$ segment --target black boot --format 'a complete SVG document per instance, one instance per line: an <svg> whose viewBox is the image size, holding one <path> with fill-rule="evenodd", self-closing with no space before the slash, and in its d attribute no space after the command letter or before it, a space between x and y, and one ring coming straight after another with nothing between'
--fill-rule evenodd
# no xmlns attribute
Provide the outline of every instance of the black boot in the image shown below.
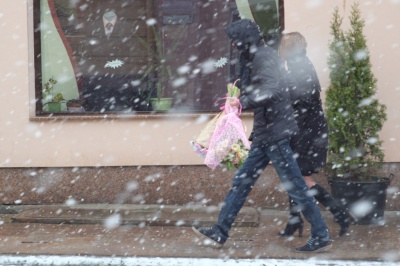
<svg viewBox="0 0 400 266"><path fill-rule="evenodd" d="M320 203L333 214L335 222L336 222L340 225L341 229L340 228L339 236L342 236L347 233L348 228L350 224L350 217L346 209L338 205L338 204L325 189L318 184L316 184L309 189L317 192L314 196L316 200Z"/></svg>
<svg viewBox="0 0 400 266"><path fill-rule="evenodd" d="M297 252L304 252L308 253L315 252L320 252L328 250L333 247L332 242L332 240L328 238L329 239L321 239L317 237L316 238L312 237L308 240L307 244L301 247L297 248L296 249Z"/></svg>
<svg viewBox="0 0 400 266"><path fill-rule="evenodd" d="M298 207L296 203L289 197L290 211L290 217L288 222L284 230L280 231L278 235L282 237L287 236L292 236L298 229L299 231L299 237L301 237L303 232L304 223L301 217L299 208Z"/></svg>

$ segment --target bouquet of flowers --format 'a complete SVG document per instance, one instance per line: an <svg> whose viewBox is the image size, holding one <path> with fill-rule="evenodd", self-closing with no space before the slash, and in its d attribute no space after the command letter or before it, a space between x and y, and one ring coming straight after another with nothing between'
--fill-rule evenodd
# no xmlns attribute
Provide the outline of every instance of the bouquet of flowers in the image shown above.
<svg viewBox="0 0 400 266"><path fill-rule="evenodd" d="M223 165L225 165L228 170L235 170L241 167L243 163L247 158L249 154L249 149L245 146L241 140L239 140L238 143L232 145L230 150L221 163Z"/></svg>
<svg viewBox="0 0 400 266"><path fill-rule="evenodd" d="M212 133L209 140L206 144L200 145L199 142L192 142L192 145L196 153L204 157L205 157L205 164L212 169L216 168L219 165L225 165L228 170L233 170L236 168L240 167L248 156L250 145L244 130L243 124L240 118L241 110L237 106L230 106L228 99L234 97L238 97L240 93L239 89L233 84L228 84L227 100L224 107L220 107L223 111L210 122L214 123L212 126ZM211 125L207 125L207 129L208 131Z"/></svg>

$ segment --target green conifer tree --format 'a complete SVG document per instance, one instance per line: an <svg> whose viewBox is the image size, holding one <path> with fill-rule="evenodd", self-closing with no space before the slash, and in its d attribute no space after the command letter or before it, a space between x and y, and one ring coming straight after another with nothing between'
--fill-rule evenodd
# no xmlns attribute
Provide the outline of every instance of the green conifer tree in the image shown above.
<svg viewBox="0 0 400 266"><path fill-rule="evenodd" d="M350 21L350 29L346 31L342 30L343 19L339 14L338 8L335 8L331 22L331 32L333 39L329 44L330 51L328 61L330 72L330 84L326 92L325 104L329 130L329 142L327 168L326 170L330 178L357 181L362 181L376 173L384 158L384 154L382 150L382 142L379 138L379 134L386 119L386 107L375 98L377 87L377 81L372 72L369 52L363 30L365 22L361 17L358 3L351 6Z"/></svg>

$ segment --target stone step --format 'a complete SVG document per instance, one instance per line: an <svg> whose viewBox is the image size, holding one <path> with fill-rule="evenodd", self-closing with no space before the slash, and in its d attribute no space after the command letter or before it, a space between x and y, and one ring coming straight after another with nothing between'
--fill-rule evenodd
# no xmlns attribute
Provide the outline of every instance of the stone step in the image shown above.
<svg viewBox="0 0 400 266"><path fill-rule="evenodd" d="M104 225L116 223L120 225L151 226L189 226L193 225L208 226L214 224L217 220L220 208L216 207L187 206L155 205L136 205L124 204L118 205L89 204L85 205L64 206L66 205L26 206L22 207L19 213L10 220L15 223L32 223L55 224L104 224ZM233 226L240 227L258 227L260 218L259 213L255 208L249 207L243 207L240 212Z"/></svg>

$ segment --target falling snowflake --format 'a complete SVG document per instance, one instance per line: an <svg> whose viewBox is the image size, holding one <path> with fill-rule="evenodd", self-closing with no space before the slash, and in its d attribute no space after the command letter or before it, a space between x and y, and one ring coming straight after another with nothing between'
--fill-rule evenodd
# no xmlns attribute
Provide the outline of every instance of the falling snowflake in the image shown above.
<svg viewBox="0 0 400 266"><path fill-rule="evenodd" d="M118 59L116 59L112 61L108 61L105 66L105 68L111 68L115 69L122 66L124 63L124 62Z"/></svg>
<svg viewBox="0 0 400 266"><path fill-rule="evenodd" d="M228 59L226 57L222 57L213 65L217 68L221 68L227 63Z"/></svg>

